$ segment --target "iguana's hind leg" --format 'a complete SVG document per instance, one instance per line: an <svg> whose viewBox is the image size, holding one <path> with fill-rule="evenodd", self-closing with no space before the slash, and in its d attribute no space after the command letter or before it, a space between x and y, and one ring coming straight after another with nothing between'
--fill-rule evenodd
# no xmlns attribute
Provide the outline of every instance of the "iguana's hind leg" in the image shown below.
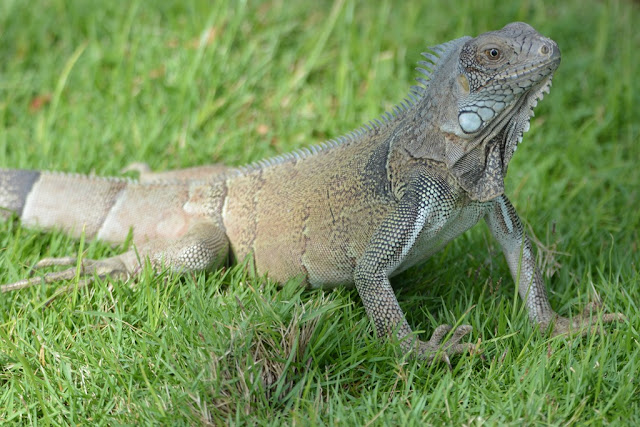
<svg viewBox="0 0 640 427"><path fill-rule="evenodd" d="M42 283L54 283L66 280L72 280L78 273L80 277L77 287L84 287L91 283L96 277L129 278L139 274L144 263L147 259L153 268L157 270L164 268L180 273L192 272L212 269L224 262L229 250L229 242L223 230L211 222L202 220L194 223L184 235L176 239L160 239L152 240L122 254L100 260L84 259L80 260L78 272L78 261L76 257L46 258L36 264L36 269L54 266L69 266L70 268L57 272L46 273L41 277L34 277L7 284L0 286L0 292L7 292L20 289ZM62 291L72 289L76 286L67 286Z"/></svg>

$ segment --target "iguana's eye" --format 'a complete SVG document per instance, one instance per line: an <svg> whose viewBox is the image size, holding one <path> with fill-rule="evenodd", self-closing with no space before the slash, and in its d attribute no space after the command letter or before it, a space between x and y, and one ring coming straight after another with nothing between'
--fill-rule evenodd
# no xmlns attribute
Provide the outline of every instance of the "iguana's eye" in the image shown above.
<svg viewBox="0 0 640 427"><path fill-rule="evenodd" d="M490 49L486 49L485 52L486 56L490 59L495 60L499 59L501 57L501 53L499 49L495 48L488 48Z"/></svg>

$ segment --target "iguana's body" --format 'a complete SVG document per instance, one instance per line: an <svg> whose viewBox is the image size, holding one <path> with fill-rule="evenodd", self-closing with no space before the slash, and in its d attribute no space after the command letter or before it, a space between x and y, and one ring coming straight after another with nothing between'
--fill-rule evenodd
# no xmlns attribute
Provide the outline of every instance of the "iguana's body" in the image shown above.
<svg viewBox="0 0 640 427"><path fill-rule="evenodd" d="M139 255L149 258L158 269L162 264L180 272L210 269L224 261L229 253L237 260L252 255L258 272L280 282L299 276L313 288L355 284L380 337L396 331L401 340L411 333L387 278L425 259L484 217L501 245L532 320L545 327L554 320L557 333L584 326L590 317L558 318L550 306L531 249L515 211L503 192L503 179L509 161L528 126L532 109L547 89L561 58L556 44L526 24L517 23L473 39L466 37L435 47L423 73L429 76L393 114L337 141L239 169L201 168L170 173L143 175L145 183L24 171L0 170L0 204L21 216L24 225L63 228L77 236L82 233L112 242L123 242L132 227L136 249L103 261L84 260L85 275L134 275L141 269ZM439 327L429 343L420 343L419 355L430 358L449 327ZM449 353L462 352L467 346L457 341L471 329L463 324L455 333ZM44 276L47 281L71 278L76 273L73 269ZM9 290L39 282L30 278L2 288ZM75 259L47 260L41 265L74 264ZM604 315L604 322L619 319L620 315ZM403 340L403 349L412 349L412 340Z"/></svg>

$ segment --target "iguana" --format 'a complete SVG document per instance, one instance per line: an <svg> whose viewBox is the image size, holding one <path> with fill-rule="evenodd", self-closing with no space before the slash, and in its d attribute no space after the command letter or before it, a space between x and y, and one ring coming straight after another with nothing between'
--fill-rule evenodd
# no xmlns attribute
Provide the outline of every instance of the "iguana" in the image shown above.
<svg viewBox="0 0 640 427"><path fill-rule="evenodd" d="M257 272L281 283L297 276L309 287L355 286L379 337L397 336L401 349L426 360L467 351L472 344L459 342L472 328L468 325L457 326L443 350L438 347L453 327L441 324L426 343L415 338L389 282L389 278L430 257L445 244L484 218L503 251L531 321L543 328L552 326L554 334L591 331L595 315L590 308L571 319L558 316L551 308L531 246L516 211L504 193L503 181L509 162L528 127L533 108L548 90L561 57L558 45L525 23L512 23L497 31L484 33L475 38L463 37L431 48L418 70L423 74L406 99L382 117L341 138L239 168L203 167L165 173L143 171L141 181L21 170L0 170L0 201L5 217L16 213L25 226L63 229L75 236L84 235L116 243L124 242L132 228L134 248L120 255L100 260L82 259L80 287L99 277L136 277L146 259L157 272L167 267L180 274L217 268L229 258L239 261L251 256ZM4 292L44 282L48 283L75 278L76 258L45 258L36 267L65 266L70 268L2 286ZM622 320L623 314L601 314L602 323Z"/></svg>

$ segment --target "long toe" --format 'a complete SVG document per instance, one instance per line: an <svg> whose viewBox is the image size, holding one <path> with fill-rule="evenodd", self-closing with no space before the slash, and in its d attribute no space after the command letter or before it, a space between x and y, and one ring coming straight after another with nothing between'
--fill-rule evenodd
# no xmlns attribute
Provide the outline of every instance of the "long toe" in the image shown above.
<svg viewBox="0 0 640 427"><path fill-rule="evenodd" d="M21 289L30 287L43 282L43 277L32 277L32 278L24 279L11 283L5 284L0 286L0 293L15 291Z"/></svg>
<svg viewBox="0 0 640 427"><path fill-rule="evenodd" d="M606 313L602 315L602 319L603 323L622 322L626 321L628 319L627 318L624 314L620 313Z"/></svg>
<svg viewBox="0 0 640 427"><path fill-rule="evenodd" d="M76 272L76 268L70 268L62 271L47 273L41 276L24 279L11 283L0 286L0 293L8 292L26 288L43 283L49 284L61 281L74 279Z"/></svg>
<svg viewBox="0 0 640 427"><path fill-rule="evenodd" d="M452 327L452 326L445 324L441 325L439 325L434 331L429 341L429 343L437 347L441 342L444 337L451 331Z"/></svg>
<svg viewBox="0 0 640 427"><path fill-rule="evenodd" d="M34 267L35 270L55 266L72 266L77 264L77 257L58 257L56 258L44 258L37 262ZM87 260L83 260L86 262Z"/></svg>
<svg viewBox="0 0 640 427"><path fill-rule="evenodd" d="M458 343L463 337L470 333L473 329L474 328L470 325L460 325L460 326L456 328L450 342L454 343Z"/></svg>

